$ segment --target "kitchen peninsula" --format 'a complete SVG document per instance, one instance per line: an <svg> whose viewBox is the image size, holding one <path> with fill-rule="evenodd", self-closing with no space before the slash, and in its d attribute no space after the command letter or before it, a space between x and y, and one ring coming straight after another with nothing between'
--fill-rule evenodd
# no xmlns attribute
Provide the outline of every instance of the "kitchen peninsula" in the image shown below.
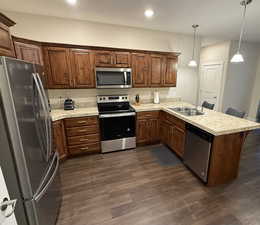
<svg viewBox="0 0 260 225"><path fill-rule="evenodd" d="M186 126L189 124L201 129L214 136L212 143L208 177L206 184L208 186L216 186L221 184L225 184L237 178L239 170L239 164L241 151L247 134L252 130L260 128L260 124L231 116L215 111L204 109L204 114L196 116L185 116L170 109L170 108L181 107L193 107L189 104L184 102L165 102L167 103L155 104L142 104L138 106L133 105L137 113L136 127L137 131L137 145L143 145L157 143L161 142L169 147L182 159L184 151L186 134ZM94 107L89 108L80 108L73 111L67 112L63 110L52 110L52 119L54 123L61 122L67 119L74 119L95 118L98 124L98 110ZM95 148L95 154L101 151L97 148ZM71 152L67 151L67 156L72 156Z"/></svg>

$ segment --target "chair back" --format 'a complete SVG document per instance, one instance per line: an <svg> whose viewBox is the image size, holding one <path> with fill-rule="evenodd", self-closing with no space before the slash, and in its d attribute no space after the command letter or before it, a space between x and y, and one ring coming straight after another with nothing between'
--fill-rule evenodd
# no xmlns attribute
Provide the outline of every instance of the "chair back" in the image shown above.
<svg viewBox="0 0 260 225"><path fill-rule="evenodd" d="M206 108L212 110L214 109L215 104L212 104L206 101L204 101L202 105L203 108Z"/></svg>
<svg viewBox="0 0 260 225"><path fill-rule="evenodd" d="M230 107L230 108L227 109L226 114L241 118L244 118L245 114L245 112L241 112L235 109Z"/></svg>

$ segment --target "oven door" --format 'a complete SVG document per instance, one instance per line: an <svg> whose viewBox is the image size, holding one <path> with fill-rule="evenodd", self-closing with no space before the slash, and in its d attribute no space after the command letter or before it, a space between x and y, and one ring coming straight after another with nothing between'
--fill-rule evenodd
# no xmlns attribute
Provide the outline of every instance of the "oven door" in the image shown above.
<svg viewBox="0 0 260 225"><path fill-rule="evenodd" d="M131 70L130 68L96 68L96 87L99 88L130 88L132 87Z"/></svg>
<svg viewBox="0 0 260 225"><path fill-rule="evenodd" d="M102 152L108 152L127 149L136 147L136 125L135 112L130 112L132 113L109 114L103 114L99 116L100 125L101 131L101 144Z"/></svg>

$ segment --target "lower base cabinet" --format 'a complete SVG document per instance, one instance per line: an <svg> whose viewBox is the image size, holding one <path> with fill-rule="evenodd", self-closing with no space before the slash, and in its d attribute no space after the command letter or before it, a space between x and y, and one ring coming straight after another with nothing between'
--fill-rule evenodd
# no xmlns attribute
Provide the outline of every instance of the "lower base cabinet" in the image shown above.
<svg viewBox="0 0 260 225"><path fill-rule="evenodd" d="M53 132L54 148L59 154L60 158L60 160L63 160L67 158L68 154L66 141L66 137L65 132L63 120L59 120L52 123Z"/></svg>
<svg viewBox="0 0 260 225"><path fill-rule="evenodd" d="M159 143L160 140L159 135L159 111L153 111L151 112L141 112L137 113L136 128L137 129L136 133L137 141L137 145L142 145Z"/></svg>
<svg viewBox="0 0 260 225"><path fill-rule="evenodd" d="M185 122L165 112L161 112L160 119L160 136L161 142L171 148L176 154L182 158L184 153L184 149L186 133Z"/></svg>

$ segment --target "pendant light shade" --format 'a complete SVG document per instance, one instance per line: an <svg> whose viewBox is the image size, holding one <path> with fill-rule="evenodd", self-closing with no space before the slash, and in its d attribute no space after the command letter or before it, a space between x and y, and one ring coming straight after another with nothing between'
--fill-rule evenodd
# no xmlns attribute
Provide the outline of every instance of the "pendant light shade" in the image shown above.
<svg viewBox="0 0 260 225"><path fill-rule="evenodd" d="M193 41L193 49L192 58L189 63L188 66L191 67L197 67L197 63L195 59L194 58L195 51L196 37L196 29L200 26L195 24L193 25L192 26L193 30L194 28Z"/></svg>
<svg viewBox="0 0 260 225"><path fill-rule="evenodd" d="M240 4L244 7L242 23L241 28L239 41L237 53L231 58L231 63L239 63L244 62L244 58L242 54L240 52L241 44L244 32L245 26L246 15L247 5L251 3L253 1L251 0L243 0Z"/></svg>

